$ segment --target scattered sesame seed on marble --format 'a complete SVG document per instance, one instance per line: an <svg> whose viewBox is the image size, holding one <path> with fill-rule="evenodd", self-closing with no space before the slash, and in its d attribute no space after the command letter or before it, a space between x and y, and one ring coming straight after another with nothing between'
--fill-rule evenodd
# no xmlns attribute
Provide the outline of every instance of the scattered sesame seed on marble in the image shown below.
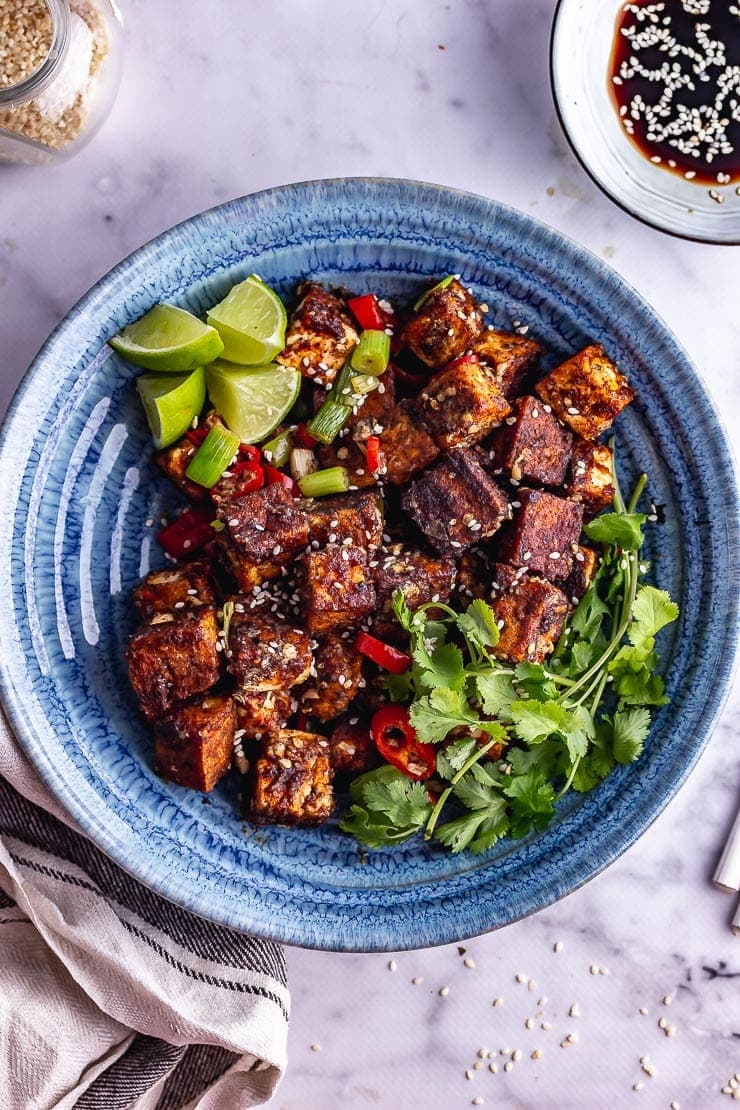
<svg viewBox="0 0 740 1110"><path fill-rule="evenodd" d="M491 1061L488 1066L489 1070L492 1074L496 1074L498 1070L497 1062Z"/></svg>
<svg viewBox="0 0 740 1110"><path fill-rule="evenodd" d="M390 972L396 971L397 967L397 963L395 960L391 959L388 963L387 967Z"/></svg>
<svg viewBox="0 0 740 1110"><path fill-rule="evenodd" d="M469 1081L473 1079L474 1078L474 1074L472 1070L468 1069L467 1069L464 1074L465 1075L465 1079Z"/></svg>
<svg viewBox="0 0 740 1110"><path fill-rule="evenodd" d="M635 1083L634 1083L632 1087L633 1091L638 1091L642 1090L644 1086L643 1082L639 1081Z"/></svg>
<svg viewBox="0 0 740 1110"><path fill-rule="evenodd" d="M525 1020L524 1025L526 1029L531 1030L534 1026L534 1018L529 1017Z"/></svg>
<svg viewBox="0 0 740 1110"><path fill-rule="evenodd" d="M513 1068L513 1064L511 1060L508 1060L504 1065L504 1071L506 1072L510 1072Z"/></svg>
<svg viewBox="0 0 740 1110"><path fill-rule="evenodd" d="M665 1017L661 1016L657 1022L658 1027L662 1030L666 1030L665 1029L668 1023Z"/></svg>
<svg viewBox="0 0 740 1110"><path fill-rule="evenodd" d="M541 996L543 997L539 998L537 1003L538 1007L542 1007L546 1005L548 1001L548 1000L547 996Z"/></svg>
<svg viewBox="0 0 740 1110"><path fill-rule="evenodd" d="M589 974L594 975L599 975L599 964L590 964L588 970L589 970Z"/></svg>
<svg viewBox="0 0 740 1110"><path fill-rule="evenodd" d="M548 1031L551 1029L551 1025L549 1022L545 1021L541 1023L540 1028L544 1031Z"/></svg>
<svg viewBox="0 0 740 1110"><path fill-rule="evenodd" d="M423 977L417 976L413 978L412 977L411 983L414 985L419 985L423 983L424 981Z"/></svg>
<svg viewBox="0 0 740 1110"><path fill-rule="evenodd" d="M474 1064L473 1065L473 1069L476 1071L480 1070L483 1066L483 1061L481 1060L476 1060Z"/></svg>
<svg viewBox="0 0 740 1110"><path fill-rule="evenodd" d="M469 969L473 969L476 967L475 963L473 959L469 957L466 957L463 962L464 966Z"/></svg>
<svg viewBox="0 0 740 1110"><path fill-rule="evenodd" d="M672 1003L672 997L669 993L663 997L663 1005L668 1006Z"/></svg>
<svg viewBox="0 0 740 1110"><path fill-rule="evenodd" d="M521 1050L517 1049L513 1051L511 1058L514 1063L519 1062L522 1058L523 1054Z"/></svg>
<svg viewBox="0 0 740 1110"><path fill-rule="evenodd" d="M543 1055L542 1051L537 1047L531 1054L531 1060L537 1060L541 1059Z"/></svg>
<svg viewBox="0 0 740 1110"><path fill-rule="evenodd" d="M657 1074L655 1068L652 1064L648 1063L642 1063L642 1069L645 1074L652 1078Z"/></svg>
<svg viewBox="0 0 740 1110"><path fill-rule="evenodd" d="M477 1096L472 1099L472 1105L479 1106L484 1104L484 1100L481 1096Z"/></svg>
<svg viewBox="0 0 740 1110"><path fill-rule="evenodd" d="M534 979L529 979L527 985L527 989L530 991L535 991L537 984Z"/></svg>
<svg viewBox="0 0 740 1110"><path fill-rule="evenodd" d="M581 1017L582 1013L578 1004L579 1003L573 1003L569 1010L569 1016L576 1018Z"/></svg>
<svg viewBox="0 0 740 1110"><path fill-rule="evenodd" d="M609 976L610 972L608 968L604 967L599 967L598 970L598 974L602 976Z"/></svg>
<svg viewBox="0 0 740 1110"><path fill-rule="evenodd" d="M502 997L498 997L493 1000L492 1005L494 1007L499 1007L504 1004L504 1000Z"/></svg>
<svg viewBox="0 0 740 1110"><path fill-rule="evenodd" d="M310 1046L311 1051L316 1052L321 1052L322 1050L322 1045L318 1043L315 1043Z"/></svg>
<svg viewBox="0 0 740 1110"><path fill-rule="evenodd" d="M438 992L440 997L445 997L449 994L449 990L450 990L449 986L443 986Z"/></svg>
<svg viewBox="0 0 740 1110"><path fill-rule="evenodd" d="M527 983L527 976L521 972L516 974L515 979L517 983Z"/></svg>
<svg viewBox="0 0 740 1110"><path fill-rule="evenodd" d="M680 1110L680 1102L673 1100L670 1105L670 1110Z"/></svg>
<svg viewBox="0 0 740 1110"><path fill-rule="evenodd" d="M671 1037L675 1036L676 1032L676 1027L668 1024L664 1031L666 1037Z"/></svg>
<svg viewBox="0 0 740 1110"><path fill-rule="evenodd" d="M649 1012L647 1008L643 1007L639 1008L639 1013L644 1016L647 1016Z"/></svg>
<svg viewBox="0 0 740 1110"><path fill-rule="evenodd" d="M562 941L559 940L554 943L553 947L553 951L556 955L562 952L564 946Z"/></svg>
<svg viewBox="0 0 740 1110"><path fill-rule="evenodd" d="M478 1057L482 1060L488 1057L490 1051L486 1048L480 1048L477 1053Z"/></svg>

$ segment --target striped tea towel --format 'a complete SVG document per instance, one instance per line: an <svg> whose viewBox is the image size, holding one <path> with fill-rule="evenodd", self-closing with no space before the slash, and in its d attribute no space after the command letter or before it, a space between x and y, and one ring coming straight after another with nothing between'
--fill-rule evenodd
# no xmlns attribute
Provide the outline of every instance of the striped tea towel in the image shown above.
<svg viewBox="0 0 740 1110"><path fill-rule="evenodd" d="M23 754L0 711L0 1107L4 1110L124 1110L195 1110L239 1110L268 1101L285 1068L289 1001L282 948L207 922L163 900L122 871L84 837L44 787Z"/></svg>

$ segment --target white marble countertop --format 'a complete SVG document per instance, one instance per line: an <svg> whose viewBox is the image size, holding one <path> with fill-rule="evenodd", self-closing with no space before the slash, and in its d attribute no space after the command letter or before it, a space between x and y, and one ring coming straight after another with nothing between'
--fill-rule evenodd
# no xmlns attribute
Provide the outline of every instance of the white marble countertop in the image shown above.
<svg viewBox="0 0 740 1110"><path fill-rule="evenodd" d="M128 51L121 93L106 127L76 159L58 168L0 168L0 410L46 335L87 287L125 254L176 221L233 196L292 180L361 174L420 178L478 192L517 206L575 238L608 261L652 303L687 347L726 418L737 451L740 396L737 250L684 243L639 225L610 203L580 171L557 125L549 90L546 53L554 0L364 0L276 0L269 3L124 2ZM730 1103L720 1090L740 1067L740 942L728 930L735 900L712 889L709 878L738 801L740 698L734 694L696 771L654 826L617 864L576 894L527 921L456 947L401 954L392 972L385 957L288 952L294 1002L288 1075L273 1101L281 1110L453 1108L483 1099L485 1105L544 1108L637 1106L703 1109ZM507 1073L497 1054L498 1074L474 1066L479 1049L523 1053ZM663 1014L676 1035L666 1036L657 1022ZM639 1064L648 1055L657 1073L650 1077ZM514 979L519 972L537 983L531 990ZM568 1032L578 1040L560 1048Z"/></svg>

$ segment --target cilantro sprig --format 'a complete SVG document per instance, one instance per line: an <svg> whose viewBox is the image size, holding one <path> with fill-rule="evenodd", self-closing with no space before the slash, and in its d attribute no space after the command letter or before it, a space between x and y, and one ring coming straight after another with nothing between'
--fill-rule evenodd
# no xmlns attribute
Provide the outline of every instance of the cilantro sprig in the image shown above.
<svg viewBox="0 0 740 1110"><path fill-rule="evenodd" d="M388 846L420 833L454 851L485 852L504 836L516 838L544 829L553 817L558 800L569 790L589 792L619 764L630 764L640 757L650 726L652 709L666 703L655 640L660 630L678 618L678 608L666 592L643 582L649 567L640 557L647 517L636 510L648 479L643 474L626 504L614 472L614 509L584 526L586 536L601 547L600 566L590 586L568 620L548 664L524 662L512 667L495 658L499 632L492 607L476 599L462 613L437 601L410 612L400 591L393 598L393 612L409 638L410 669L401 676L388 675L385 686L391 699L406 704L419 741L438 745L435 794L387 764L352 782L350 809L340 826L370 848Z"/></svg>

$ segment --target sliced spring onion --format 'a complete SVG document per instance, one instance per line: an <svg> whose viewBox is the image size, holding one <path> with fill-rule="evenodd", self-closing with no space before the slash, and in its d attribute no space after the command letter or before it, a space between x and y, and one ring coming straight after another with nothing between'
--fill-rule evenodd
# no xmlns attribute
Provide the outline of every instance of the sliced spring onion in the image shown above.
<svg viewBox="0 0 740 1110"><path fill-rule="evenodd" d="M292 449L290 456L290 467L292 476L296 481L312 473L318 469L318 464L314 452L308 448L297 447Z"/></svg>
<svg viewBox="0 0 740 1110"><path fill-rule="evenodd" d="M369 374L357 373L351 379L351 383L353 395L363 397L377 389L380 382L378 377Z"/></svg>
<svg viewBox="0 0 740 1110"><path fill-rule="evenodd" d="M288 430L284 430L272 439L262 445L262 452L267 462L276 467L283 467L289 460L292 447L291 437Z"/></svg>
<svg viewBox="0 0 740 1110"><path fill-rule="evenodd" d="M227 429L217 425L211 429L191 461L186 471L186 476L192 481L209 489L216 484L238 451L240 441L238 437Z"/></svg>
<svg viewBox="0 0 740 1110"><path fill-rule="evenodd" d="M327 400L307 425L308 432L316 439L325 444L330 444L336 437L346 422L351 412L350 408L346 405Z"/></svg>
<svg viewBox="0 0 740 1110"><path fill-rule="evenodd" d="M334 466L309 474L297 481L301 492L306 497L322 497L346 492L350 486L348 469L340 466Z"/></svg>
<svg viewBox="0 0 740 1110"><path fill-rule="evenodd" d="M350 407L352 406L353 387L352 384L353 372L349 359L337 376L327 396L327 400Z"/></svg>
<svg viewBox="0 0 740 1110"><path fill-rule="evenodd" d="M390 337L385 331L375 330L365 330L361 335L359 343L352 353L350 361L352 369L362 374L372 375L377 377L383 374L387 368L390 358Z"/></svg>
<svg viewBox="0 0 740 1110"><path fill-rule="evenodd" d="M454 280L459 279L459 275L451 274L446 276L424 293L415 303L413 307L413 312L418 312L428 298L435 292L445 288Z"/></svg>

